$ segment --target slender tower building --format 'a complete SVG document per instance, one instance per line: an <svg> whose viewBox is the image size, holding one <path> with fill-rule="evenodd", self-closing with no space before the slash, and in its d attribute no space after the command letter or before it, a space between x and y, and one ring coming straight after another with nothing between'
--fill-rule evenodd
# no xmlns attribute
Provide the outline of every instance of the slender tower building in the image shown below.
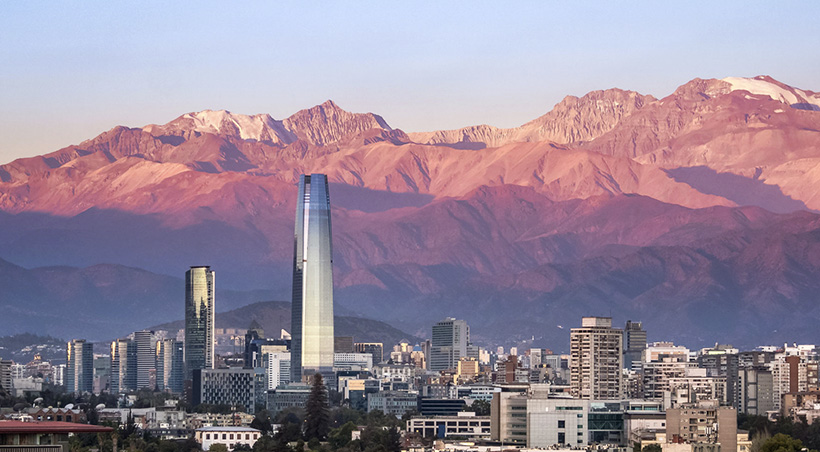
<svg viewBox="0 0 820 452"><path fill-rule="evenodd" d="M214 336L215 330L214 321L214 273L209 266L192 266L186 273L185 335L184 350L185 375L187 380L192 380L193 370L202 369L209 369L214 367Z"/></svg>
<svg viewBox="0 0 820 452"><path fill-rule="evenodd" d="M330 203L327 176L323 174L300 175L296 212L292 307L291 381L297 382L302 381L303 375L312 375L317 372L325 374L332 372L334 353L334 336L332 258Z"/></svg>

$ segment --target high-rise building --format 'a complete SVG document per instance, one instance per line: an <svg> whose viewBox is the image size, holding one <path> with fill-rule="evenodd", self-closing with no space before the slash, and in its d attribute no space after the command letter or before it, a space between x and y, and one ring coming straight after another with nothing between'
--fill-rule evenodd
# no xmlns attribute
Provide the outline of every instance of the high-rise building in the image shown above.
<svg viewBox="0 0 820 452"><path fill-rule="evenodd" d="M153 389L151 382L151 375L155 372L156 366L156 343L154 339L154 335L152 331L142 330L134 333L134 342L136 345L136 379L137 389L149 388Z"/></svg>
<svg viewBox="0 0 820 452"><path fill-rule="evenodd" d="M10 360L4 360L0 359L0 392L11 394L12 390L12 377L11 368L14 362Z"/></svg>
<svg viewBox="0 0 820 452"><path fill-rule="evenodd" d="M89 393L93 391L93 344L83 339L69 341L67 344L67 365L65 379L67 393Z"/></svg>
<svg viewBox="0 0 820 452"><path fill-rule="evenodd" d="M303 376L317 373L332 374L334 351L333 286L332 271L332 249L330 203L327 176L322 174L300 175L296 212L294 263L293 272L291 378L292 382L301 382Z"/></svg>
<svg viewBox="0 0 820 452"><path fill-rule="evenodd" d="M137 385L137 368L136 364L137 356L137 347L134 341L127 339L119 339L111 342L111 372L109 388L111 394L117 394L135 390Z"/></svg>
<svg viewBox="0 0 820 452"><path fill-rule="evenodd" d="M383 343L354 343L354 353L370 353L373 357L373 364L380 364L383 360Z"/></svg>
<svg viewBox="0 0 820 452"><path fill-rule="evenodd" d="M628 369L639 370L639 366L641 362L643 353L647 346L647 336L646 332L642 327L642 323L629 320L626 323L624 331L624 358L623 363L624 367Z"/></svg>
<svg viewBox="0 0 820 452"><path fill-rule="evenodd" d="M183 359L184 351L182 343L174 339L163 339L156 342L156 375L157 389L161 391L166 391L178 394L183 392L184 376L184 363Z"/></svg>
<svg viewBox="0 0 820 452"><path fill-rule="evenodd" d="M466 321L452 318L448 318L433 325L432 330L432 338L429 365L429 369L433 371L439 371L449 369L456 369L458 361L462 358L466 357L478 359L478 348L474 346L470 343L470 331Z"/></svg>
<svg viewBox="0 0 820 452"><path fill-rule="evenodd" d="M612 327L611 318L607 317L583 317L581 328L573 328L571 332L570 383L572 396L579 398L601 400L620 398L621 391L623 331Z"/></svg>
<svg viewBox="0 0 820 452"><path fill-rule="evenodd" d="M185 331L184 355L186 379L191 379L194 370L201 369L213 369L214 362L215 320L214 316L215 286L215 275L209 266L192 266L186 273Z"/></svg>

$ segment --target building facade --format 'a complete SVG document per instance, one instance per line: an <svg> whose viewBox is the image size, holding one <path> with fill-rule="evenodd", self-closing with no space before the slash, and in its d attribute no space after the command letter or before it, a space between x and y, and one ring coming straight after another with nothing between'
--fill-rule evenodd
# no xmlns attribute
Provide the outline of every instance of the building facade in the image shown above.
<svg viewBox="0 0 820 452"><path fill-rule="evenodd" d="M175 339L163 339L156 342L156 385L158 390L165 391L178 394L182 393L184 386L184 363L183 359L184 351L183 344Z"/></svg>
<svg viewBox="0 0 820 452"><path fill-rule="evenodd" d="M585 399L605 400L618 399L621 394L622 358L623 331L612 327L611 318L605 317L583 317L581 328L572 328L570 336L570 346L571 350L570 365L570 376L571 392L574 397Z"/></svg>
<svg viewBox="0 0 820 452"><path fill-rule="evenodd" d="M186 379L191 379L194 370L203 369L214 369L215 317L214 305L215 299L215 273L207 266L192 266L186 273L185 335L184 350L184 356Z"/></svg>
<svg viewBox="0 0 820 452"><path fill-rule="evenodd" d="M327 176L323 174L300 175L295 222L292 309L291 382L301 382L303 376L317 373L332 374L334 346L332 252L330 201Z"/></svg>
<svg viewBox="0 0 820 452"><path fill-rule="evenodd" d="M91 393L93 390L93 344L83 339L69 341L67 344L67 361L65 379L66 392L71 393Z"/></svg>

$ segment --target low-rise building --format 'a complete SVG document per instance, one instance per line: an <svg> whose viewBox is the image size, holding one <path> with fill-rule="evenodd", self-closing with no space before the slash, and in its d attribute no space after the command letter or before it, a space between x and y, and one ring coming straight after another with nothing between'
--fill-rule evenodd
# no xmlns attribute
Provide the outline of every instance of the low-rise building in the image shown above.
<svg viewBox="0 0 820 452"><path fill-rule="evenodd" d="M491 421L490 416L476 416L475 413L467 412L462 412L455 416L415 416L407 421L407 431L413 433L417 433L427 438L457 438L486 440L490 439Z"/></svg>
<svg viewBox="0 0 820 452"><path fill-rule="evenodd" d="M418 410L418 394L413 392L399 391L381 391L383 392L373 393L367 395L368 402L367 407L368 412L379 410L386 414L393 415L397 417L401 417L408 412Z"/></svg>
<svg viewBox="0 0 820 452"><path fill-rule="evenodd" d="M196 441L201 444L202 450L207 451L214 444L224 444L231 452L238 444L246 445L252 448L261 435L259 430L246 427L204 427L196 430L195 435Z"/></svg>

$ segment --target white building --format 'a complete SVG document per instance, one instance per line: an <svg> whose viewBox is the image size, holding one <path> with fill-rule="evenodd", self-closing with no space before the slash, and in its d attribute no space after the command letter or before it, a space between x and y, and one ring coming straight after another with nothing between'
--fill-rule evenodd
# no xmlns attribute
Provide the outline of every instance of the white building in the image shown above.
<svg viewBox="0 0 820 452"><path fill-rule="evenodd" d="M260 431L255 429L244 427L204 427L196 430L195 437L196 441L200 443L203 451L208 451L213 444L224 444L230 452L239 444L247 445L252 448L261 435Z"/></svg>
<svg viewBox="0 0 820 452"><path fill-rule="evenodd" d="M290 352L277 352L273 353L265 353L263 356L263 362L265 363L267 371L267 389L270 390L290 383L291 373L291 356Z"/></svg>

